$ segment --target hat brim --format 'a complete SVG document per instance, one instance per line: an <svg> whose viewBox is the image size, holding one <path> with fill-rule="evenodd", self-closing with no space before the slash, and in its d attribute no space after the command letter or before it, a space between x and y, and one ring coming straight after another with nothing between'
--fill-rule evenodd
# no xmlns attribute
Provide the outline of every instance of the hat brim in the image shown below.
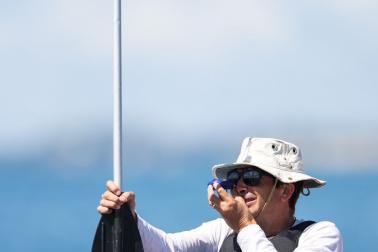
<svg viewBox="0 0 378 252"><path fill-rule="evenodd" d="M212 169L213 177L221 179L226 179L229 171L239 168L256 167L262 170L267 172L277 178L284 183L293 183L297 182L302 181L305 188L315 188L324 186L327 182L300 172L291 171L287 170L279 169L275 167L269 167L265 165L254 164L248 163L233 163L231 164L223 164L215 165Z"/></svg>

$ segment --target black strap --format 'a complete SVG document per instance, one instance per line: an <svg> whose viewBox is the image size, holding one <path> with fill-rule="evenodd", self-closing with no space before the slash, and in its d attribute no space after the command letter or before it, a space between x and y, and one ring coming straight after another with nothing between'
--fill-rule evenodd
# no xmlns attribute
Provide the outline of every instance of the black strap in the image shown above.
<svg viewBox="0 0 378 252"><path fill-rule="evenodd" d="M299 238L303 231L309 226L315 223L314 221L305 221L301 223L281 232L275 236L269 239L277 250L280 252L292 252L298 245ZM242 251L237 242L237 233L231 233L223 242L219 252L240 252Z"/></svg>
<svg viewBox="0 0 378 252"><path fill-rule="evenodd" d="M281 252L292 252L298 245L299 238L303 231L309 226L315 223L314 221L306 221L294 226L287 230L284 230L275 236L271 238L270 239L270 240L277 250Z"/></svg>
<svg viewBox="0 0 378 252"><path fill-rule="evenodd" d="M241 248L240 247L237 242L237 233L231 233L231 234L227 236L223 242L221 247L219 251L220 252L242 252Z"/></svg>

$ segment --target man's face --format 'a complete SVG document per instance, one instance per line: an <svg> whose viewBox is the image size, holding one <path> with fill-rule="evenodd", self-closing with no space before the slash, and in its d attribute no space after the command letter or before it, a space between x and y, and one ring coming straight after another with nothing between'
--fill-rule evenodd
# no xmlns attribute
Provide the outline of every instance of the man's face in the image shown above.
<svg viewBox="0 0 378 252"><path fill-rule="evenodd" d="M274 184L274 179L270 176L264 175L262 173L260 181L257 185L252 186L248 185L244 182L241 177L236 184L234 191L235 194L242 197L244 199L247 206L252 215L256 218L259 214L263 208L265 203L267 200ZM242 173L248 169L238 169L238 172ZM263 211L266 212L266 210Z"/></svg>

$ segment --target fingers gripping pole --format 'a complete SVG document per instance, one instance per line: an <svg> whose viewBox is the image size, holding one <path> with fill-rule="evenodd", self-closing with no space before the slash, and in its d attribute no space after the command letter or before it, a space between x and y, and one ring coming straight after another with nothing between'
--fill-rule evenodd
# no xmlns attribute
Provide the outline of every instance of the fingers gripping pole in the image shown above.
<svg viewBox="0 0 378 252"><path fill-rule="evenodd" d="M113 35L114 37L113 56L113 114L113 168L114 182L122 189L122 63L121 56L122 58L121 43L121 0L114 0L114 28Z"/></svg>

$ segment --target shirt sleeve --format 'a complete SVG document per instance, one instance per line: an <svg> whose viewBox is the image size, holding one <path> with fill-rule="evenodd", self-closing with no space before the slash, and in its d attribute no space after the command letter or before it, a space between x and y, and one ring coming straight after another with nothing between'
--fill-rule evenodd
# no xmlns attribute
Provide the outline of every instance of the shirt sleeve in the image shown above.
<svg viewBox="0 0 378 252"><path fill-rule="evenodd" d="M237 237L237 241L242 251L246 251L250 252L255 251L262 251L266 252L277 251L273 245L268 239L265 235L264 231L260 228L260 226L256 224L253 224L248 226L241 229Z"/></svg>
<svg viewBox="0 0 378 252"><path fill-rule="evenodd" d="M298 246L294 251L297 252L334 252L343 252L343 241L340 232L334 223L324 221L313 224L305 229L299 239ZM256 224L250 225L242 229L239 233L237 239L238 243L242 250L250 252L255 251L259 251L270 252L277 251L273 245L265 235L262 229Z"/></svg>
<svg viewBox="0 0 378 252"><path fill-rule="evenodd" d="M140 217L138 215L138 227L141 237L144 249L145 252L171 252L175 251L196 252L200 251L207 252L214 252L218 251L220 244L231 231L221 218L213 221L206 222L194 229L187 231L176 233L167 233L160 229L156 228Z"/></svg>

